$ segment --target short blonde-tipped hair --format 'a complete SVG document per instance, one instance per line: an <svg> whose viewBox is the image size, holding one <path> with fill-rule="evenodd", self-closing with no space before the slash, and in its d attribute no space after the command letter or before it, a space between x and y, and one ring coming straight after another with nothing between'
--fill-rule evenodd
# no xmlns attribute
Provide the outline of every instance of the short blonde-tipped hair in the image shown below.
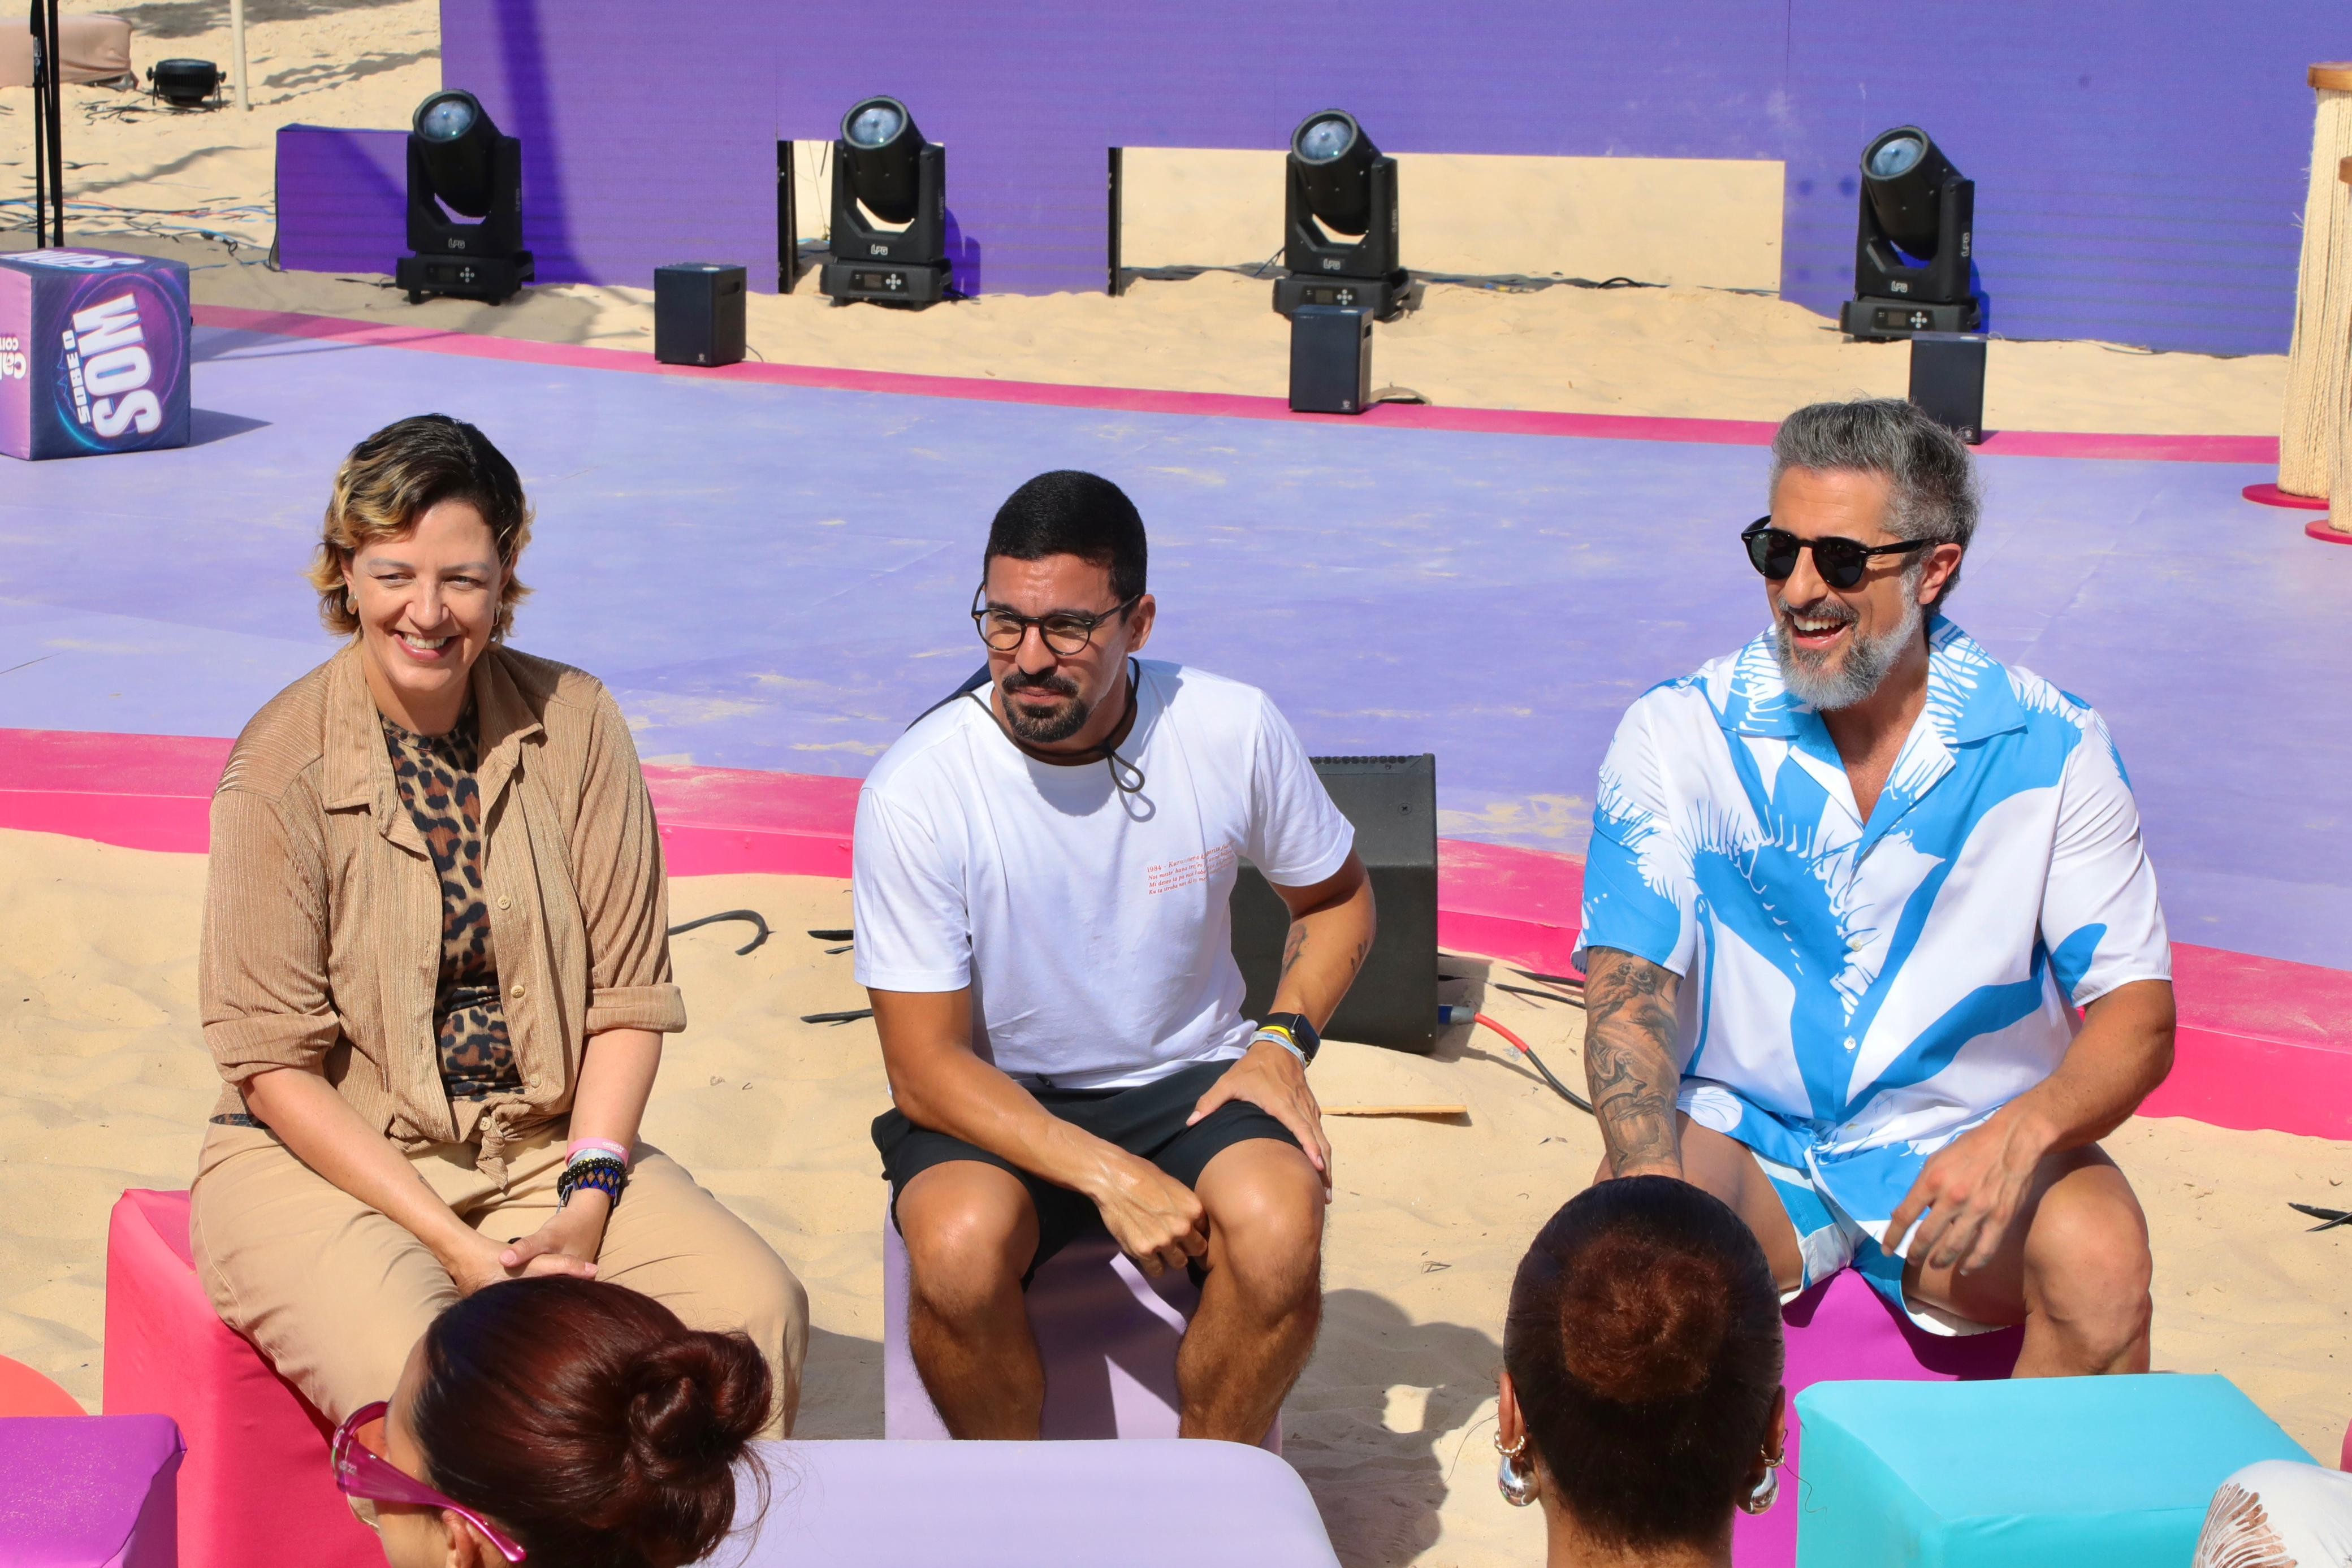
<svg viewBox="0 0 2352 1568"><path fill-rule="evenodd" d="M504 578L492 638L503 642L510 631L516 605L531 591L516 576L517 563L530 538L532 514L515 467L476 426L442 414L427 414L403 419L372 434L354 447L337 471L320 543L307 577L320 594L320 619L331 632L350 636L361 625L349 598L346 572L356 553L368 545L405 536L430 507L445 501L464 500L478 509L492 533Z"/></svg>

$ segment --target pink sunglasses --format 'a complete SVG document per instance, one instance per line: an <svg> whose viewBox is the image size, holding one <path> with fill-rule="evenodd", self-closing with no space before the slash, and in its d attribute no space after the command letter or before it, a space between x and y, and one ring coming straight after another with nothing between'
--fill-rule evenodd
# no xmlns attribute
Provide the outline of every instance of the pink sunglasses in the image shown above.
<svg viewBox="0 0 2352 1568"><path fill-rule="evenodd" d="M359 1438L360 1429L386 1416L389 1404L379 1401L356 1410L340 1425L332 1438L331 1459L338 1489L348 1496L418 1506L450 1510L474 1524L509 1563L523 1562L526 1550L482 1516L395 1468Z"/></svg>

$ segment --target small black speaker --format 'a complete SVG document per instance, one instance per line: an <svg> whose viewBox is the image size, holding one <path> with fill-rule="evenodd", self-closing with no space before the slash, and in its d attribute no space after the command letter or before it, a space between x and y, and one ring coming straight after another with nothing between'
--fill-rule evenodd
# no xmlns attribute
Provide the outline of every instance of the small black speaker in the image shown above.
<svg viewBox="0 0 2352 1568"><path fill-rule="evenodd" d="M746 352L746 270L744 267L704 262L662 266L656 271L655 307L655 354L658 362L718 367L741 361Z"/></svg>
<svg viewBox="0 0 2352 1568"><path fill-rule="evenodd" d="M1293 412L1360 414L1368 404L1371 385L1372 310L1361 308L1309 305L1297 308L1291 315L1289 406Z"/></svg>
<svg viewBox="0 0 2352 1568"><path fill-rule="evenodd" d="M1987 340L1979 335L1952 332L1918 332L1911 337L1909 401L1972 445L1982 442Z"/></svg>
<svg viewBox="0 0 2352 1568"><path fill-rule="evenodd" d="M1375 943L1349 992L1323 1033L1330 1038L1426 1054L1434 1049L1438 1034L1437 845L1433 755L1411 757L1313 758L1313 766L1335 804L1356 829L1355 849L1370 873L1379 920ZM1245 982L1244 1016L1259 1019L1271 1005L1289 924L1288 910L1255 866L1243 864L1231 901L1234 951Z"/></svg>

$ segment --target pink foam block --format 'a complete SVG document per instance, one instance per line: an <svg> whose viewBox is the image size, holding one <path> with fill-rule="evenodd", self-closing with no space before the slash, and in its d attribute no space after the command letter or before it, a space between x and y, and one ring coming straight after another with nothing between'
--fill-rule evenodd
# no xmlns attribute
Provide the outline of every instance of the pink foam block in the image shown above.
<svg viewBox="0 0 2352 1568"><path fill-rule="evenodd" d="M1199 1568L1243 1563L1251 1568L1339 1568L1315 1502L1297 1473L1274 1456L1236 1444L1162 1440L908 1445L866 1441L764 1443L756 1446L773 1497L764 1519L708 1560L737 1568L1039 1568L1043 1565L1117 1564L1120 1568Z"/></svg>
<svg viewBox="0 0 2352 1568"><path fill-rule="evenodd" d="M1176 1352L1198 1300L1197 1291L1181 1272L1148 1280L1106 1237L1074 1241L1038 1269L1025 1297L1029 1316L1045 1365L1047 1387L1040 1433L1046 1439L1174 1438L1179 1427ZM883 1223L885 1249L885 1436L890 1439L947 1439L950 1435L922 1383L907 1338L908 1269L902 1239L886 1213ZM1279 1417L1261 1446L1280 1452Z"/></svg>
<svg viewBox="0 0 2352 1568"><path fill-rule="evenodd" d="M1817 1383L1849 1380L1941 1381L2007 1378L2021 1346L2021 1329L1962 1337L1944 1337L1918 1329L1894 1311L1868 1283L1847 1269L1784 1308L1787 1341L1788 1433L1780 1494L1775 1508L1761 1515L1740 1514L1735 1521L1734 1556L1740 1568L1792 1568L1805 1501L1801 1427L1795 1410L1796 1396Z"/></svg>
<svg viewBox="0 0 2352 1568"><path fill-rule="evenodd" d="M85 1414L79 1401L56 1383L32 1368L5 1357L0 1357L0 1416L79 1416Z"/></svg>
<svg viewBox="0 0 2352 1568"><path fill-rule="evenodd" d="M174 1506L183 1453L180 1436L170 1420L158 1416L89 1416L0 1417L0 1560L15 1568L172 1568L176 1560Z"/></svg>
<svg viewBox="0 0 2352 1568"><path fill-rule="evenodd" d="M178 1559L181 1568L255 1568L258 1564L299 1563L306 1568L381 1568L383 1554L375 1535L353 1518L333 1483L328 1459L329 1423L267 1364L253 1345L220 1322L195 1273L189 1241L189 1194L133 1189L125 1192L112 1211L109 1232L103 1399L108 1415L153 1413L173 1418L188 1451L179 1483Z"/></svg>

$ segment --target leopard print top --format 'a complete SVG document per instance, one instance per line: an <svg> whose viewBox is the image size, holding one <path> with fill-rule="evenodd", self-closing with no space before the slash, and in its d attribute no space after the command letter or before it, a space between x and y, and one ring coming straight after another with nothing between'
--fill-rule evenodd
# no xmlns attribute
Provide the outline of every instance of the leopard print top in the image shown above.
<svg viewBox="0 0 2352 1568"><path fill-rule="evenodd" d="M383 735L401 797L428 848L443 894L442 951L435 1009L441 1076L451 1101L483 1100L495 1093L521 1092L521 1080L503 1009L482 877L483 844L482 805L475 773L479 762L478 728L470 706L456 727L441 737L419 737L383 718Z"/></svg>

